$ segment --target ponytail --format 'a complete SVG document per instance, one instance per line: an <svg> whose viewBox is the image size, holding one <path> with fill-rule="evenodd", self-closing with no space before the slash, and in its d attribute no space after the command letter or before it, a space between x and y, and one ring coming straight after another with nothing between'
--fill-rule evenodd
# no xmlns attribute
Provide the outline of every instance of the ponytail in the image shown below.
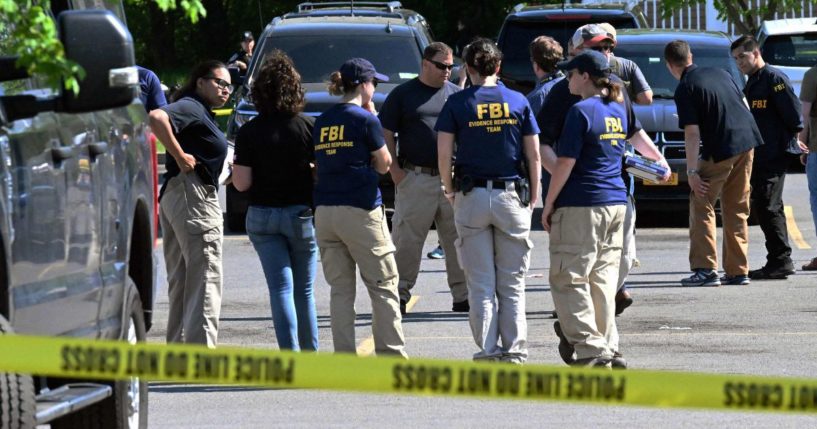
<svg viewBox="0 0 817 429"><path fill-rule="evenodd" d="M620 103L623 102L623 96L621 84L611 81L609 77L592 77L593 84L598 88L602 89L602 98L606 104L613 101Z"/></svg>

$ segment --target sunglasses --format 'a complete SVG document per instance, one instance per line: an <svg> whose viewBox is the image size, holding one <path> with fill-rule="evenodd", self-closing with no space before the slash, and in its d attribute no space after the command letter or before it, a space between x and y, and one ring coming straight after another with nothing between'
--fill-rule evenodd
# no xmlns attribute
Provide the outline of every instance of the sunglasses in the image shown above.
<svg viewBox="0 0 817 429"><path fill-rule="evenodd" d="M438 69L442 71L446 70L450 71L456 66L453 64L447 64L430 59L426 59L426 61L430 62L432 64Z"/></svg>
<svg viewBox="0 0 817 429"><path fill-rule="evenodd" d="M614 46L610 44L604 44L602 45L598 45L591 48L593 50L601 52L612 52L614 48Z"/></svg>
<svg viewBox="0 0 817 429"><path fill-rule="evenodd" d="M217 86L220 90L227 90L229 94L233 92L233 88L232 84L222 79L214 77L215 76L208 76L204 79L209 79L214 81Z"/></svg>

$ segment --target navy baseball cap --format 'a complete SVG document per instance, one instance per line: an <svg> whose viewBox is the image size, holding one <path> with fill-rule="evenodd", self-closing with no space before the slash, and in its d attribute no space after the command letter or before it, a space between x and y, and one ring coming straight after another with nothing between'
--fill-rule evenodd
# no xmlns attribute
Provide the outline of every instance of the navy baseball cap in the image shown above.
<svg viewBox="0 0 817 429"><path fill-rule="evenodd" d="M244 41L245 42L254 40L254 38L252 32L248 31L244 31L242 35L242 41Z"/></svg>
<svg viewBox="0 0 817 429"><path fill-rule="evenodd" d="M608 59L603 53L592 50L585 50L569 61L563 61L558 63L557 68L564 70L571 70L576 69L583 73L587 73L592 76L605 77L609 75L610 71L610 67Z"/></svg>
<svg viewBox="0 0 817 429"><path fill-rule="evenodd" d="M380 82L388 82L389 80L388 76L378 73L372 63L365 59L361 58L353 58L346 61L340 68L340 72L343 80L355 84L359 84L373 80L376 80Z"/></svg>

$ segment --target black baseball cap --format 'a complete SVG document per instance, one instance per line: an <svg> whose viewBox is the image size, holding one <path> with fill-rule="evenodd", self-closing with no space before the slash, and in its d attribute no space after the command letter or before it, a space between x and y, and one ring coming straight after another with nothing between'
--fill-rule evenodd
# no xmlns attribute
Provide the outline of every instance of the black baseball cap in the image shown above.
<svg viewBox="0 0 817 429"><path fill-rule="evenodd" d="M592 50L585 50L571 60L558 62L557 67L562 70L571 70L576 69L583 73L587 73L592 76L605 77L609 75L611 69L607 57L600 52Z"/></svg>
<svg viewBox="0 0 817 429"><path fill-rule="evenodd" d="M365 59L361 58L353 58L346 61L340 68L340 72L343 80L354 84L358 84L370 81L374 79L381 82L388 82L389 80L388 76L378 73L372 63Z"/></svg>
<svg viewBox="0 0 817 429"><path fill-rule="evenodd" d="M244 31L242 37L242 41L245 42L249 41L253 41L254 39L252 32L248 31Z"/></svg>

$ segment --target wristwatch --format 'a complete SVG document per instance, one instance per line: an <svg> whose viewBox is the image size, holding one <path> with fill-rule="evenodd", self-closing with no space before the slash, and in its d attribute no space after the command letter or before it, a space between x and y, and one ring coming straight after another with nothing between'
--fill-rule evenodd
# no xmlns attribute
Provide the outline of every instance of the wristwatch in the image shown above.
<svg viewBox="0 0 817 429"><path fill-rule="evenodd" d="M696 169L688 169L687 171L687 175L689 176L694 175L698 175L698 170Z"/></svg>

